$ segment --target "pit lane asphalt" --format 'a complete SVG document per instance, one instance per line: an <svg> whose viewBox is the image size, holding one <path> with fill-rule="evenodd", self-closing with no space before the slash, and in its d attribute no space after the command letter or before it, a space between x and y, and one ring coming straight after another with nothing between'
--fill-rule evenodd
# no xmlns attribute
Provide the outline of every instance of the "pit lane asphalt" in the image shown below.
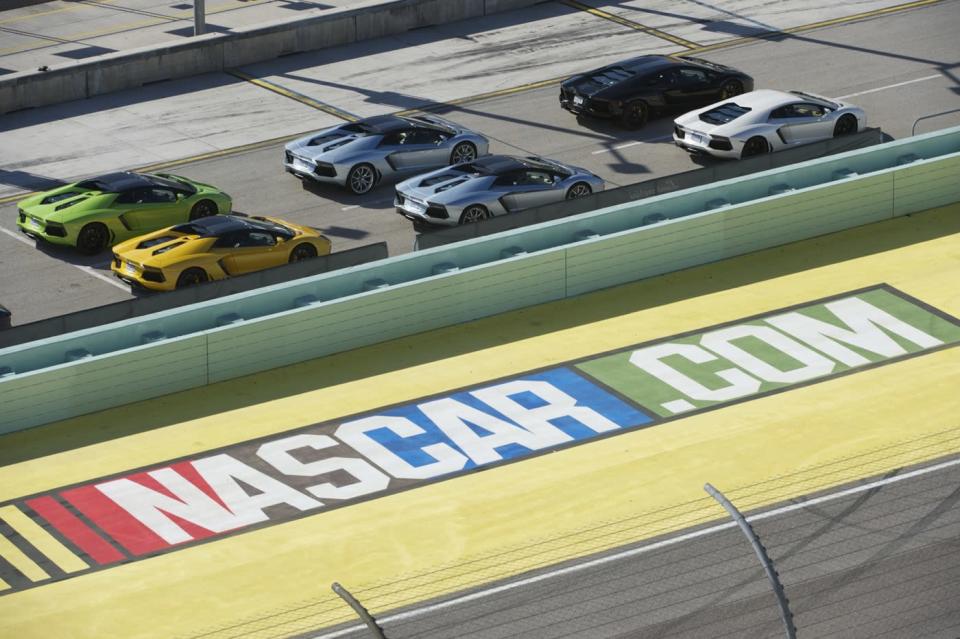
<svg viewBox="0 0 960 639"><path fill-rule="evenodd" d="M860 21L756 40L704 53L704 57L750 72L761 87L798 88L833 97L846 96L866 109L870 122L896 139L910 134L916 118L960 107L955 34L960 26L960 3L952 0ZM163 153L139 159L110 148L101 154L93 143L86 163L81 157L70 165L76 173L82 165L115 168L173 163L171 171L219 186L233 195L236 211L275 215L323 229L334 241L334 251L385 239L392 255L412 251L414 235L409 223L394 212L389 184L361 198L334 188L305 184L282 171L280 142L237 152L189 146L190 128L177 124L185 138ZM579 121L558 107L556 85L456 105L445 115L490 137L492 152L545 155L590 169L615 186L695 168L699 165L669 142L670 118L657 119L639 132L626 132L604 122ZM83 258L70 251L47 247L38 250L15 230L15 205L0 206L0 302L12 310L15 325L132 297L125 287L110 278L106 257ZM438 43L447 43L458 28L470 39L469 24L417 31L402 50L387 51L384 43L364 43L339 50L294 56L244 69L292 90L320 83L326 103L359 115L396 111L419 103L417 97L404 93L359 90L365 78L390 73L389 65L415 64L419 55L439 60ZM503 69L518 64L517 43L549 42L547 49L535 50L537 76L551 78L598 65L572 60L557 46L556 21L581 31L588 24L595 47L620 46L628 35L637 46L626 53L678 51L674 45L598 17L562 13L552 3L515 13L523 19L509 45L501 47L502 62L487 65L488 87L502 89ZM202 128L219 127L225 140L238 137L227 119L218 115L218 101L229 101L251 86L236 78L202 76L187 81L193 96L206 94L201 111L183 114L174 103L165 107L164 118ZM160 85L145 88L134 98L116 95L30 112L23 116L36 136L56 129L56 118L105 104L135 112L184 89ZM282 114L271 109L272 100L293 101L263 90L250 105L259 114L247 125L269 130L281 120L297 122L303 131L337 123L338 119L300 104ZM10 151L4 151L3 183L25 188L64 176L36 175L27 164L10 161ZM361 60L351 88L310 75L321 61L351 64L352 55ZM960 123L957 113L921 123L919 132ZM454 85L470 69L453 65L440 67ZM174 160L199 150L213 150L207 157L183 164ZM23 129L3 137L27 145ZM114 114L104 114L100 127L115 126ZM512 13L497 18L501 36ZM371 60L389 60L374 71ZM618 55L616 48L604 49L604 56ZM434 77L429 81L442 85L444 78ZM96 131L85 132L94 142Z"/></svg>

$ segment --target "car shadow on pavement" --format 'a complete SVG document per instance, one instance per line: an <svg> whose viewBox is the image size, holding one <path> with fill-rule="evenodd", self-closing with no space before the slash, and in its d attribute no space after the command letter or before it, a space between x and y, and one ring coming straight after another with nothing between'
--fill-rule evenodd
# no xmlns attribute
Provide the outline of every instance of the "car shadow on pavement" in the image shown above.
<svg viewBox="0 0 960 639"><path fill-rule="evenodd" d="M392 373L517 342L629 314L851 260L960 233L960 205L953 205L737 257L547 304L509 312L340 353L162 397L139 402L11 434L0 436L0 466L173 425L181 424L277 400L289 400L306 393ZM319 423L329 418L318 405L314 419ZM316 408L302 405L300 410L312 412Z"/></svg>

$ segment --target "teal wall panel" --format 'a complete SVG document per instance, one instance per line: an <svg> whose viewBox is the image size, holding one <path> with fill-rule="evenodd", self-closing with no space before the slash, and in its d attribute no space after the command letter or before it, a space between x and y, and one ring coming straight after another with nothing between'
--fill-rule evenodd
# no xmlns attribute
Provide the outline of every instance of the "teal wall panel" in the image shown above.
<svg viewBox="0 0 960 639"><path fill-rule="evenodd" d="M533 255L526 259L512 259L363 293L352 297L318 304L265 319L241 323L210 331L208 335L209 369L210 381L214 382L459 323L509 310L563 298L565 293L563 253Z"/></svg>
<svg viewBox="0 0 960 639"><path fill-rule="evenodd" d="M11 432L108 408L208 384L207 367L206 335L200 334L139 347L119 353L93 357L31 373L4 378L1 386L0 433Z"/></svg>
<svg viewBox="0 0 960 639"><path fill-rule="evenodd" d="M947 205L960 200L960 154L955 154L950 157L918 162L904 166L895 173L894 207L897 215L902 215Z"/></svg>

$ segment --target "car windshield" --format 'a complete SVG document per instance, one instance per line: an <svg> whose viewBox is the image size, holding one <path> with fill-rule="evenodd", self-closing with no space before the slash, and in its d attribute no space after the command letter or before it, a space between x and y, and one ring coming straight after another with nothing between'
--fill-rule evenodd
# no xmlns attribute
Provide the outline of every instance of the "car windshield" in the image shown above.
<svg viewBox="0 0 960 639"><path fill-rule="evenodd" d="M635 75L635 72L624 67L620 66L613 66L592 75L591 79L601 84L608 85L613 85Z"/></svg>
<svg viewBox="0 0 960 639"><path fill-rule="evenodd" d="M76 187L84 191L93 191L110 192L110 187L107 183L96 178L94 178L78 182Z"/></svg>
<svg viewBox="0 0 960 639"><path fill-rule="evenodd" d="M146 174L155 185L170 188L179 191L185 191L191 194L196 193L196 188L191 184L175 176L170 175L162 176L154 174Z"/></svg>
<svg viewBox="0 0 960 639"><path fill-rule="evenodd" d="M258 219L249 219L248 221L249 225L258 229L271 232L288 238L294 236L295 232L291 229L283 225L268 220Z"/></svg>
<svg viewBox="0 0 960 639"><path fill-rule="evenodd" d="M700 114L699 118L703 121L712 124L726 124L738 118L751 111L751 108L742 106L734 103L726 103Z"/></svg>

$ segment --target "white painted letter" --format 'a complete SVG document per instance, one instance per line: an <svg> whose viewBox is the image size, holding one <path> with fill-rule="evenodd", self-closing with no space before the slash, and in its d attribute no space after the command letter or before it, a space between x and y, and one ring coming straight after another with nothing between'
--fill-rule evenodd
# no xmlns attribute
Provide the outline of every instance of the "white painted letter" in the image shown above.
<svg viewBox="0 0 960 639"><path fill-rule="evenodd" d="M167 516L168 514L213 532L222 532L261 521L247 512L233 513L171 468L163 468L147 473L175 497L156 491L130 479L118 479L96 485L97 489L167 542L173 544L193 540L191 536Z"/></svg>
<svg viewBox="0 0 960 639"><path fill-rule="evenodd" d="M290 451L302 448L309 448L316 450L337 446L338 442L330 437L322 435L301 434L262 444L258 450L257 455L282 473L291 476L312 477L340 470L347 472L358 481L341 487L328 482L311 486L305 489L315 496L324 499L344 500L387 489L389 478L362 458L332 457L307 463L302 462L291 455Z"/></svg>
<svg viewBox="0 0 960 639"><path fill-rule="evenodd" d="M280 504L287 504L301 511L309 510L323 505L319 502L289 486L226 454L219 454L191 462L198 472L218 495L232 512L253 522L268 520L267 515L263 512L264 508ZM238 480L259 491L259 494L251 495L239 484Z"/></svg>
<svg viewBox="0 0 960 639"><path fill-rule="evenodd" d="M904 322L859 298L853 297L824 304L850 330L806 316L799 312L792 312L769 318L767 322L805 342L848 366L857 366L871 363L868 359L855 351L839 343L839 341L888 358L904 354L907 352L880 328L898 335L924 348L929 348L941 345L942 341Z"/></svg>
<svg viewBox="0 0 960 639"><path fill-rule="evenodd" d="M733 368L716 371L716 376L726 381L728 385L714 390L706 387L661 361L665 357L673 355L683 357L692 362L699 364L716 360L716 357L704 349L694 345L664 343L634 351L629 360L634 365L693 399L714 402L726 401L756 393L762 383L741 370Z"/></svg>
<svg viewBox="0 0 960 639"><path fill-rule="evenodd" d="M466 457L448 444L437 443L422 447L421 452L430 457L435 461L419 466L414 466L385 446L368 436L367 432L379 429L386 429L401 437L408 437L423 434L424 430L408 419L394 416L373 416L341 424L334 435L349 445L393 476L399 478L422 479L435 477L462 469L468 461Z"/></svg>
<svg viewBox="0 0 960 639"><path fill-rule="evenodd" d="M768 327L743 324L721 329L704 334L701 338L701 345L766 381L778 383L796 383L826 375L833 371L835 363L785 335ZM787 370L782 370L735 345L734 340L751 337L762 341L802 364L800 367Z"/></svg>
<svg viewBox="0 0 960 639"><path fill-rule="evenodd" d="M599 433L617 430L619 426L588 406L577 406L577 400L547 382L531 380L517 380L474 391L471 394L540 438L543 446L562 443L571 440L570 436L552 424L550 420L562 417L570 417L585 426ZM546 402L544 406L532 408L524 407L511 397L524 392L532 393Z"/></svg>

